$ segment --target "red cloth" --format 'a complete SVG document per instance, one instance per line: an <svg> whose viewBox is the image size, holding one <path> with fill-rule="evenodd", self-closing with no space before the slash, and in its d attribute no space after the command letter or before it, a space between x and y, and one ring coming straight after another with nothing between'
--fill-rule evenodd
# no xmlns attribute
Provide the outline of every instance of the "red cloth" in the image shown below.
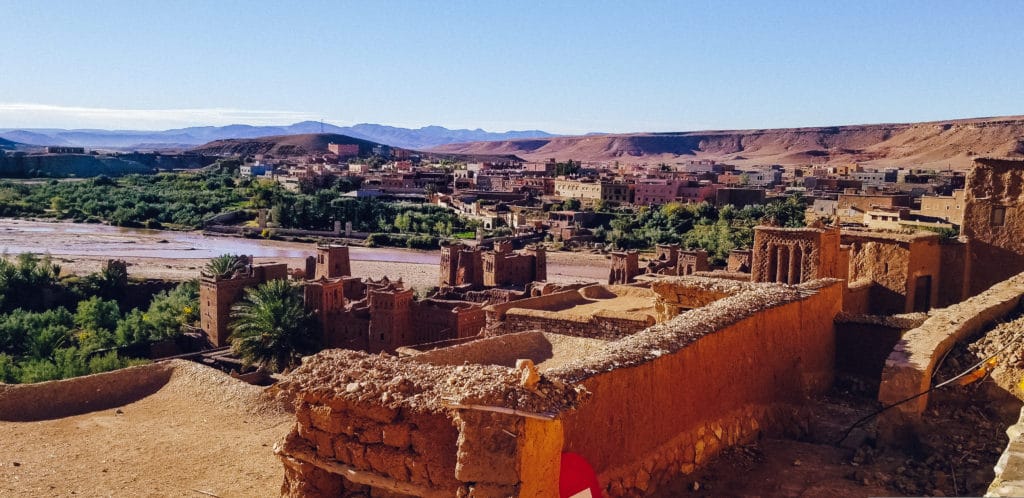
<svg viewBox="0 0 1024 498"><path fill-rule="evenodd" d="M602 498L601 489L595 472L589 463L580 455L566 451L561 456L559 490L559 498Z"/></svg>

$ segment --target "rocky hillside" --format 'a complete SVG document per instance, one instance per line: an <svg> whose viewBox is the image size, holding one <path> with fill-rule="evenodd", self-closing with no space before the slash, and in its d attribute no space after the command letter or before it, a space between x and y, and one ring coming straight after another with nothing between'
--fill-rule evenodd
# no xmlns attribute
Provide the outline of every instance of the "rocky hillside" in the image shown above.
<svg viewBox="0 0 1024 498"><path fill-rule="evenodd" d="M277 157L300 156L315 153L326 153L328 143L351 144L358 144L360 148L360 154L369 154L377 143L338 134L301 134L297 135L285 135L254 138L214 140L191 150L206 155L236 155L271 154Z"/></svg>
<svg viewBox="0 0 1024 498"><path fill-rule="evenodd" d="M0 150L14 150L19 144L13 141L0 138Z"/></svg>
<svg viewBox="0 0 1024 498"><path fill-rule="evenodd" d="M257 138L217 140L191 149L191 151L210 156L269 154L280 157L302 156L313 153L326 153L328 143L355 144L360 145L360 155L369 155L378 143L338 134L303 134L261 137ZM503 161L520 158L507 154L468 154L437 152L427 152L421 154L428 158L475 162L480 161Z"/></svg>
<svg viewBox="0 0 1024 498"><path fill-rule="evenodd" d="M889 165L963 169L968 168L975 156L1024 157L1024 116L1013 116L902 124L884 124L805 128L596 135L452 144L432 148L433 152L472 154L513 154L529 160L543 161L552 158L564 160L639 162L678 162L695 159L712 159L741 165L770 164L846 163L857 162L868 165Z"/></svg>

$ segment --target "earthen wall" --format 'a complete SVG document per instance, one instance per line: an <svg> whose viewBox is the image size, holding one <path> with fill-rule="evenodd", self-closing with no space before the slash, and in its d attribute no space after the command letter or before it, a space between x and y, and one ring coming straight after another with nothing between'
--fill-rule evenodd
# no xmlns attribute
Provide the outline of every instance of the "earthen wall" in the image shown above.
<svg viewBox="0 0 1024 498"><path fill-rule="evenodd" d="M712 324L700 324L702 313L685 314L627 339L624 348L631 342L642 343L660 330L704 330L698 338L675 351L649 346L646 363L589 375L569 374L564 380L581 381L594 396L577 410L561 415L565 436L564 450L582 454L597 470L611 497L650 493L658 483L679 472L687 473L726 447L754 439L761 430L778 431L797 420L791 417L811 393L826 390L833 382L835 355L834 317L840 312L843 284L834 281L820 287L809 297L746 313L730 311L730 298L713 303L704 312L740 315L732 323L716 330ZM575 372L588 371L586 364L574 367ZM554 370L549 375L558 378L563 370Z"/></svg>
<svg viewBox="0 0 1024 498"><path fill-rule="evenodd" d="M917 430L922 414L927 406L929 398L928 394L916 396L927 391L932 381L932 374L938 362L953 346L957 341L962 341L1017 309L1024 294L1024 274L1018 274L961 303L936 311L919 326L906 332L886 360L879 391L879 401L885 405L900 403L879 415L878 422L879 439L887 443L905 442Z"/></svg>
<svg viewBox="0 0 1024 498"><path fill-rule="evenodd" d="M752 251L746 250L731 250L727 260L727 272L737 272L748 273L751 271L752 263Z"/></svg>
<svg viewBox="0 0 1024 498"><path fill-rule="evenodd" d="M988 159L978 159L966 176L964 220L961 233L970 239L969 265L970 269L970 294L974 295L1011 276L1024 271L1024 213L1024 162L1020 161Z"/></svg>
<svg viewBox="0 0 1024 498"><path fill-rule="evenodd" d="M638 314L633 318L595 315L588 317L569 317L555 313L539 310L512 309L506 312L504 320L495 326L488 328L487 335L501 335L534 330L547 331L556 331L563 335L610 340L615 340L634 334L651 326L655 321L653 317Z"/></svg>
<svg viewBox="0 0 1024 498"><path fill-rule="evenodd" d="M608 283L611 284L628 284L634 282L636 276L639 275L639 257L637 252L632 251L626 252L615 252L611 253L611 266Z"/></svg>
<svg viewBox="0 0 1024 498"><path fill-rule="evenodd" d="M813 296L759 310L738 311L731 309L744 299L739 295L712 303L707 308L686 313L618 343L625 352L633 343L646 345L646 361L609 370L584 363L549 372L550 376L583 384L593 395L587 403L562 416L566 450L581 454L595 467L610 496L634 496L648 493L672 474L687 473L726 447L755 438L760 431L781 432L798 419L791 417L810 395L830 388L834 373L835 348L833 319L841 308L842 282L830 281L817 287ZM656 337L678 337L696 332L699 337L679 349L658 349ZM703 323L710 312L730 322L718 328L719 323Z"/></svg>

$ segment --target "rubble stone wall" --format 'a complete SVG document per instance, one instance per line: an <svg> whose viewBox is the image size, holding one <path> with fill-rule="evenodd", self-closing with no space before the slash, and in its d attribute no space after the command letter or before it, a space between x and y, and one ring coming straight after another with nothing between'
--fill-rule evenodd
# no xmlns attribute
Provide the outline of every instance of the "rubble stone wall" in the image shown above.
<svg viewBox="0 0 1024 498"><path fill-rule="evenodd" d="M929 318L918 327L906 332L886 360L879 391L879 401L885 405L897 403L925 391L930 387L932 374L937 362L951 349L956 342L961 341L1007 315L1018 307L1024 294L1024 272L995 285L986 291L961 303L933 312ZM888 444L898 444L907 440L918 428L922 414L927 407L929 396L926 394L885 411L878 418L877 426L880 440Z"/></svg>
<svg viewBox="0 0 1024 498"><path fill-rule="evenodd" d="M444 414L415 413L372 403L363 404L315 392L305 392L296 405L297 428L289 435L284 444L284 454L296 456L299 461L315 460L303 457L314 456L323 461L333 462L400 482L435 490L450 490L452 496L460 485L455 477L458 431ZM290 496L340 496L342 491L361 491L363 486L342 480L340 476L326 473L322 476L308 468L298 469L286 464L286 487Z"/></svg>
<svg viewBox="0 0 1024 498"><path fill-rule="evenodd" d="M606 316L596 315L589 317L569 317L555 313L540 310L514 309L506 312L505 319L488 330L488 335L502 335L535 330L556 331L564 335L611 340L619 339L639 332L654 324L653 317L638 314L634 317Z"/></svg>
<svg viewBox="0 0 1024 498"><path fill-rule="evenodd" d="M609 496L640 496L653 490L661 482L681 472L686 473L724 448L754 438L761 430L778 431L789 428L800 418L793 416L809 395L826 391L834 377L834 317L839 313L842 299L842 281L828 280L801 287L806 296L781 288L776 292L789 296L784 301L765 304L770 298L739 294L686 313L612 345L609 356L550 371L548 375L571 382L581 382L592 395L588 402L562 416L566 450L581 454L596 468ZM645 358L635 365L625 352ZM617 345L623 353L614 354Z"/></svg>
<svg viewBox="0 0 1024 498"><path fill-rule="evenodd" d="M995 478L991 484L985 496L994 497L1011 497L1024 496L1024 411L1023 409L1016 423L1007 428L1006 433L1009 438L1009 442L995 465Z"/></svg>
<svg viewBox="0 0 1024 498"><path fill-rule="evenodd" d="M274 450L286 467L282 495L298 497L397 497L401 496L450 497L550 497L558 485L558 461L563 444L561 422L550 415L526 417L510 409L499 413L489 409L506 402L530 413L555 413L574 402L577 392L571 386L557 385L542 379L529 390L520 387L519 373L506 367L473 365L437 366L406 359L333 349L309 358L293 375L278 385L281 394L291 393L296 411L296 426Z"/></svg>

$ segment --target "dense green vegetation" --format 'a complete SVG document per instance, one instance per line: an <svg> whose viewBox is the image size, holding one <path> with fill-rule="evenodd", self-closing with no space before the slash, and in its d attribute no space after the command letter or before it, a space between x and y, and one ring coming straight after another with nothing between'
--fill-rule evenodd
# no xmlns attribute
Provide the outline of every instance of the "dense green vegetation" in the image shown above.
<svg viewBox="0 0 1024 498"><path fill-rule="evenodd" d="M257 365L274 372L279 372L298 365L304 355L312 354L320 350L320 339L312 315L305 310L301 288L285 280L272 280L258 286L246 289L244 299L233 307L230 322L232 350L248 365Z"/></svg>
<svg viewBox="0 0 1024 498"><path fill-rule="evenodd" d="M442 207L422 204L388 202L370 198L351 198L341 196L359 186L344 179L310 187L309 193L291 192L274 182L263 180L238 179L232 175L238 165L226 160L217 170L192 173L168 173L153 175L131 175L115 179L102 176L87 181L65 182L52 181L34 184L9 181L0 182L0 217L32 216L57 218L79 222L107 222L113 225L131 227L196 229L202 226L203 221L219 213L241 210L269 209L272 221L282 227L312 230L332 230L336 221L351 222L355 231L388 234L405 234L400 236L380 238L377 243L383 245L403 245L411 247L436 247L438 238L474 231L477 225Z"/></svg>
<svg viewBox="0 0 1024 498"><path fill-rule="evenodd" d="M621 215L612 220L609 228L600 227L593 232L598 240L625 249L645 249L660 243L678 243L685 247L707 250L713 263L722 264L732 249L751 247L753 242L753 226L764 223L789 227L803 226L805 218L805 200L798 196L792 196L785 199L774 200L762 205L752 205L739 209L729 205L719 209L707 203L689 204L674 202L655 208L641 207L627 215Z"/></svg>
<svg viewBox="0 0 1024 498"><path fill-rule="evenodd" d="M59 278L60 268L49 261L30 254L21 254L13 261L0 258L0 359L0 382L11 383L52 380L111 370L145 362L119 355L118 348L170 338L180 334L198 319L198 284L194 282L183 283L171 291L156 294L146 310L134 309L123 313L116 298L123 296L128 285L126 275L116 268L81 278Z"/></svg>
<svg viewBox="0 0 1024 498"><path fill-rule="evenodd" d="M0 183L0 216L25 216L52 217L80 222L106 222L119 226L160 228L166 225L174 227L197 228L204 219L218 213L243 207L248 201L247 188L237 186L232 176L216 173L182 174L167 173L154 175L129 175L116 180L102 176L87 181L69 182L52 181L40 184L29 184L6 181Z"/></svg>

